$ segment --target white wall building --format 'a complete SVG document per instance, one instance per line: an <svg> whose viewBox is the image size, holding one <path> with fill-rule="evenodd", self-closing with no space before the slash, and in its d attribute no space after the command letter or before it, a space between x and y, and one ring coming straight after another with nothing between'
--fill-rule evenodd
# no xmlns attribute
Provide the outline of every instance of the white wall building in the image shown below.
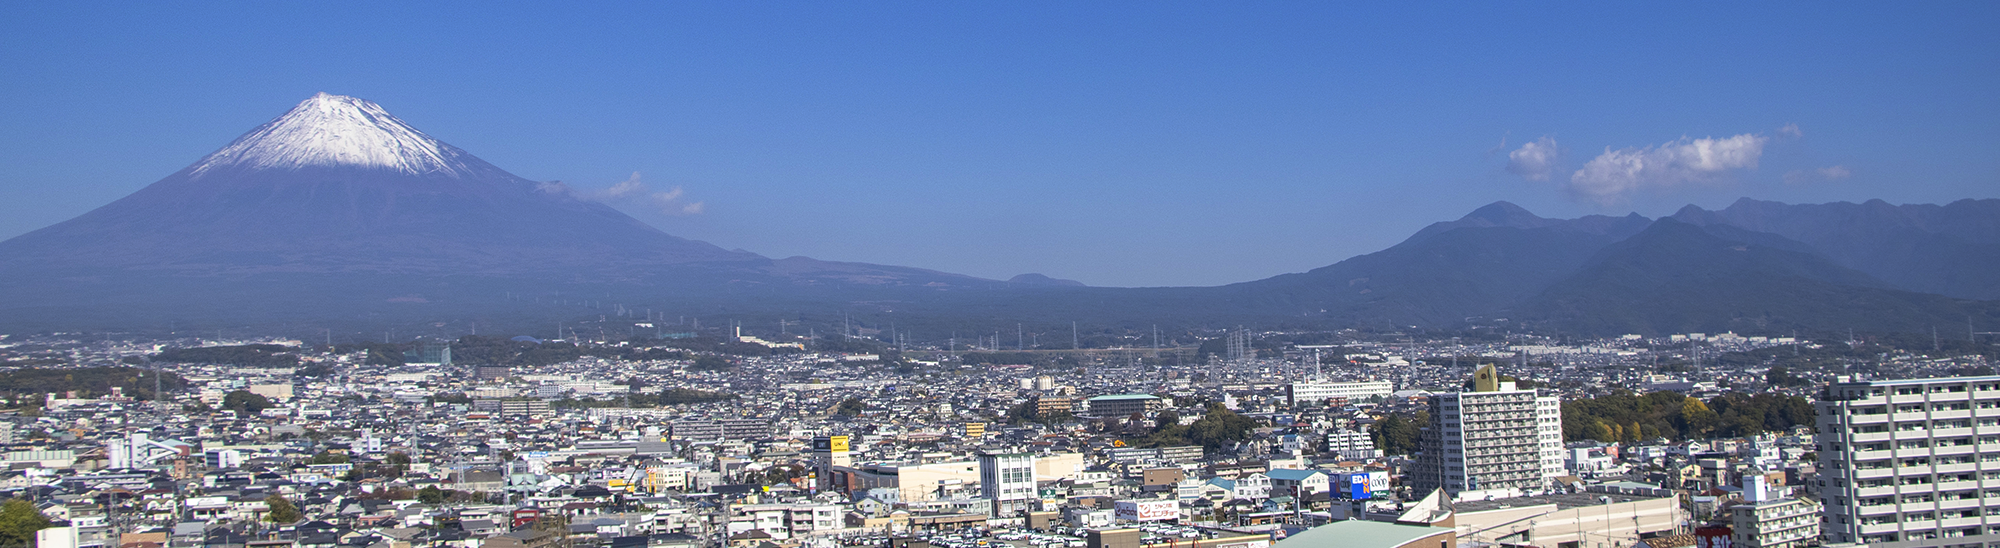
<svg viewBox="0 0 2000 548"><path fill-rule="evenodd" d="M1965 545L2000 542L2000 377L1985 376L1881 381L1851 381L1843 377L1827 388L1826 397L1817 403L1819 489L1824 506L1823 539L1828 543L1860 543L1888 548Z"/></svg>
<svg viewBox="0 0 2000 548"><path fill-rule="evenodd" d="M1566 474L1565 452L1562 440L1560 398L1540 395L1536 390L1518 390L1513 382L1501 381L1495 367L1488 364L1475 371L1475 391L1434 394L1430 400L1431 423L1420 435L1417 465L1410 479L1417 493L1440 487L1454 495L1475 491L1497 496L1506 493L1523 493L1543 490L1551 485L1554 478Z"/></svg>
<svg viewBox="0 0 2000 548"><path fill-rule="evenodd" d="M1028 509L1028 502L1039 502L1036 489L1034 456L1027 454L980 454L978 458L981 496L994 501L996 514L1009 517L1013 512Z"/></svg>
<svg viewBox="0 0 2000 548"><path fill-rule="evenodd" d="M1301 405L1316 405L1333 398L1343 398L1350 402L1366 402L1374 397L1388 398L1393 391L1393 385L1388 382L1304 382L1292 383L1289 387L1290 406L1297 407Z"/></svg>

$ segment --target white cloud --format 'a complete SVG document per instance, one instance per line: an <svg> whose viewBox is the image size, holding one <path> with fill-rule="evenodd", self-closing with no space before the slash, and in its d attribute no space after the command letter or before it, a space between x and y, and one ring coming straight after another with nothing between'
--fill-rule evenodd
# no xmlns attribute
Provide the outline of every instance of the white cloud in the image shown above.
<svg viewBox="0 0 2000 548"><path fill-rule="evenodd" d="M1507 170L1525 179L1533 181L1547 181L1555 169L1561 155L1560 149L1553 138L1544 136L1508 153Z"/></svg>
<svg viewBox="0 0 2000 548"><path fill-rule="evenodd" d="M1777 130L1777 133L1783 136L1793 138L1798 138L1804 136L1797 123L1789 123Z"/></svg>
<svg viewBox="0 0 2000 548"><path fill-rule="evenodd" d="M1715 181L1728 171L1755 168L1769 137L1752 134L1742 134L1725 138L1681 139L1653 147L1606 150L1573 174L1566 189L1575 197L1605 205L1621 203L1640 190L1675 187L1692 183L1706 183Z"/></svg>
<svg viewBox="0 0 2000 548"><path fill-rule="evenodd" d="M668 215L692 215L701 213L706 209L702 202L685 203L681 199L685 191L679 186L663 191L654 191L643 182L639 172L633 172L629 178L604 190L577 194L581 198L608 203L648 207Z"/></svg>
<svg viewBox="0 0 2000 548"><path fill-rule="evenodd" d="M1852 176L1852 170L1842 165L1832 166L1808 170L1795 170L1788 172L1782 177L1787 184L1799 184L1846 179Z"/></svg>

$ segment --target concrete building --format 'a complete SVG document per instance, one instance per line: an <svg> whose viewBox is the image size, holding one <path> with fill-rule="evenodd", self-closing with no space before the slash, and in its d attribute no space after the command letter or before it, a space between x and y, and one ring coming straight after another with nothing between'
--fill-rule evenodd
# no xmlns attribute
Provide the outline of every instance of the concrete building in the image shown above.
<svg viewBox="0 0 2000 548"><path fill-rule="evenodd" d="M1562 440L1560 398L1540 395L1537 391L1516 389L1514 382L1501 381L1496 368L1489 364L1475 371L1473 392L1439 393L1430 398L1430 424L1420 435L1416 469L1409 478L1417 493L1441 487L1455 496L1473 491L1483 498L1515 496L1549 488L1553 479L1566 473Z"/></svg>
<svg viewBox="0 0 2000 548"><path fill-rule="evenodd" d="M1382 456L1382 452L1376 447L1371 438L1367 433L1355 430L1343 429L1337 429L1326 433L1324 443L1326 452L1333 454L1343 459L1356 460L1365 460L1372 459Z"/></svg>
<svg viewBox="0 0 2000 548"><path fill-rule="evenodd" d="M1454 548L1458 545L1453 529L1418 525L1391 523L1361 520L1343 520L1308 529L1272 544L1273 548L1314 548L1336 546L1347 548Z"/></svg>
<svg viewBox="0 0 2000 548"><path fill-rule="evenodd" d="M1039 502L1036 488L1034 456L1027 454L1004 454L982 453L978 457L981 496L994 501L995 516L1008 517L1030 509L1031 503Z"/></svg>
<svg viewBox="0 0 2000 548"><path fill-rule="evenodd" d="M1090 415L1098 417L1123 417L1135 414L1147 414L1165 408L1168 402L1159 397L1147 394L1120 394L1093 397L1087 399L1087 408Z"/></svg>
<svg viewBox="0 0 2000 548"><path fill-rule="evenodd" d="M1821 506L1809 500L1786 498L1742 503L1729 508L1732 526L1731 546L1737 548L1794 548L1817 544L1820 536Z"/></svg>
<svg viewBox="0 0 2000 548"><path fill-rule="evenodd" d="M1072 398L1061 396L1048 395L1044 394L1036 397L1036 413L1041 416L1057 416L1072 413L1074 403Z"/></svg>
<svg viewBox="0 0 2000 548"><path fill-rule="evenodd" d="M1305 405L1321 405L1331 398L1356 403L1366 402L1375 397L1388 398L1394 391L1392 383L1385 382L1303 382L1293 383L1288 386L1289 404L1295 408Z"/></svg>
<svg viewBox="0 0 2000 548"><path fill-rule="evenodd" d="M1984 376L1858 382L1842 376L1826 389L1817 407L1819 491L1824 502L1823 539L1829 543L1860 543L1887 548L1972 545L2000 542L2000 377Z"/></svg>
<svg viewBox="0 0 2000 548"><path fill-rule="evenodd" d="M1643 534L1672 531L1688 518L1677 498L1595 493L1567 493L1493 500L1459 501L1451 503L1455 514L1452 518L1460 542L1481 545L1535 546L1545 548L1635 546Z"/></svg>
<svg viewBox="0 0 2000 548"><path fill-rule="evenodd" d="M549 403L544 400L505 400L500 402L500 412L503 416L514 417L522 417L544 415L548 415L550 411Z"/></svg>
<svg viewBox="0 0 2000 548"><path fill-rule="evenodd" d="M851 467L852 463L849 448L849 436L820 436L814 438L812 443L815 467L816 489L823 491L832 491L837 490L837 478L836 470Z"/></svg>

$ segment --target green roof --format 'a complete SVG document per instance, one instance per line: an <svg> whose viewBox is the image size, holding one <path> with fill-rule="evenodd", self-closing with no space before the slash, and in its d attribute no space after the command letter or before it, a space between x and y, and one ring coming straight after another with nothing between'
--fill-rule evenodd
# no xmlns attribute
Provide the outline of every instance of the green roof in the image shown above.
<svg viewBox="0 0 2000 548"><path fill-rule="evenodd" d="M1442 533L1454 535L1454 529L1361 520L1345 520L1302 531L1274 544L1274 548L1313 548L1317 547L1364 548L1396 548L1428 536Z"/></svg>

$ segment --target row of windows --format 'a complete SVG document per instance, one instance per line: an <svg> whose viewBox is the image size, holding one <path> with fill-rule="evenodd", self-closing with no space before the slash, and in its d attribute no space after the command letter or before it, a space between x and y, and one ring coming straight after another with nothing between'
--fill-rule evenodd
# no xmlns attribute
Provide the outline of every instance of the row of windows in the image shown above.
<svg viewBox="0 0 2000 548"><path fill-rule="evenodd" d="M1967 436L1931 439L1914 439L1856 444L1853 448L1857 451L1884 451L1892 449L1921 449L1935 446L1940 448L1959 447L1968 447L1977 444L2000 444L2000 435L1975 437ZM1836 454L1842 450L1842 444L1835 443L1828 445L1826 449Z"/></svg>
<svg viewBox="0 0 2000 548"><path fill-rule="evenodd" d="M1870 507L1891 505L1900 502L1904 504L1920 504L1943 501L1974 500L1981 498L1982 491L1975 489L1934 493L1915 493L1899 496L1885 496L1864 498L1858 500L1858 506L1865 507ZM2000 489L1990 489L1983 492L1987 498L2000 498ZM1844 504L1845 497L1835 497L1836 505Z"/></svg>

